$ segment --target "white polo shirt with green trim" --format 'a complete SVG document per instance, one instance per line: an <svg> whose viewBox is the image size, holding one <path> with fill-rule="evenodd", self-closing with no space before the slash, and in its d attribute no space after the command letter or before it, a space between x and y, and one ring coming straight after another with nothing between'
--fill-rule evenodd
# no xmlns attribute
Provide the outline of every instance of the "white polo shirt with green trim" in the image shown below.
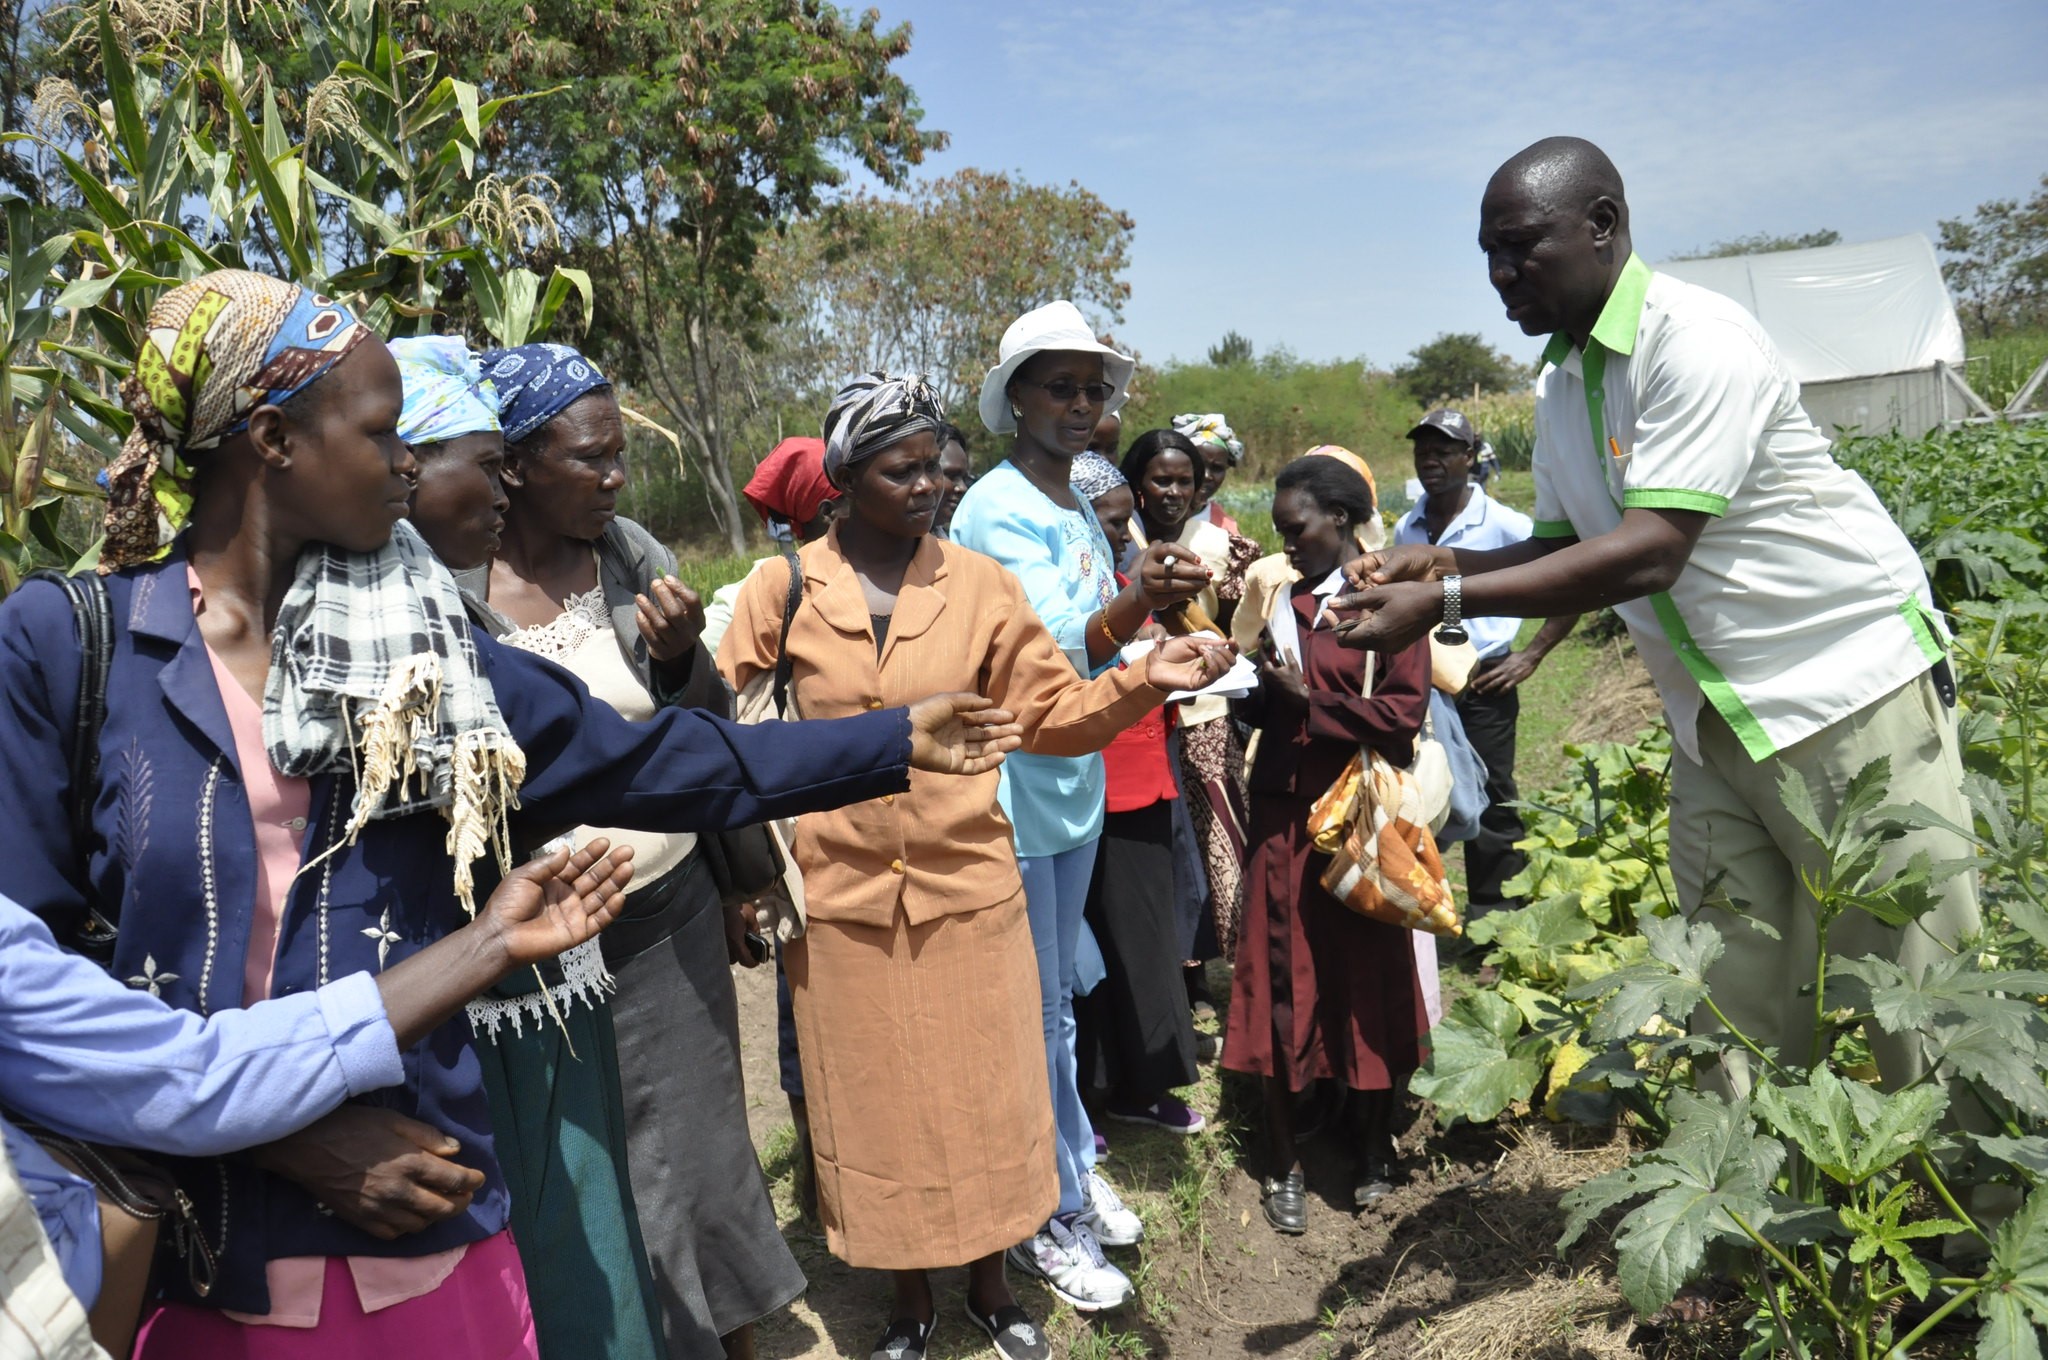
<svg viewBox="0 0 2048 1360"><path fill-rule="evenodd" d="M1917 554L1863 479L1834 462L1829 441L1800 406L1799 389L1764 330L1743 307L1720 294L1659 274L1632 255L1582 352L1560 333L1546 347L1535 416L1535 537L1593 538L1618 528L1624 507L1694 509L1712 516L1671 590L1616 607L1659 689L1680 748L1698 759L1696 727L1702 703L1710 702L1759 761L1871 703L1926 671L1942 655L1946 640Z"/></svg>

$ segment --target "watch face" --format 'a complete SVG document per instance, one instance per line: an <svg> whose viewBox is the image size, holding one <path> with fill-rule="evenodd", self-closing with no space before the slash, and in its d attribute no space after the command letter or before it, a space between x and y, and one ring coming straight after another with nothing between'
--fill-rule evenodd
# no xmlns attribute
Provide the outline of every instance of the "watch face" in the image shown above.
<svg viewBox="0 0 2048 1360"><path fill-rule="evenodd" d="M1450 646L1455 646L1463 644L1469 641L1468 634L1462 626L1454 625L1444 625L1437 630L1434 636L1439 641Z"/></svg>

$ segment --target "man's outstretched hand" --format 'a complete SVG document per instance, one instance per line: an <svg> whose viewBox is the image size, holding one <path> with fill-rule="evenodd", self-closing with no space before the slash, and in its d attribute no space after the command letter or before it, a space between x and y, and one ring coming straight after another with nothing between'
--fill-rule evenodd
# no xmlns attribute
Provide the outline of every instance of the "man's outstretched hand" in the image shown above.
<svg viewBox="0 0 2048 1360"><path fill-rule="evenodd" d="M1394 651L1413 643L1441 619L1442 592L1436 581L1456 570L1454 557L1447 549L1426 545L1403 545L1365 554L1345 564L1344 571L1352 591L1333 598L1327 607L1334 614L1356 614L1335 624L1334 631L1343 645Z"/></svg>
<svg viewBox="0 0 2048 1360"><path fill-rule="evenodd" d="M975 775L997 768L1006 753L1021 746L1022 729L1010 712L996 707L994 701L979 695L964 692L934 695L909 706L912 744L910 764L915 769L944 774Z"/></svg>
<svg viewBox="0 0 2048 1360"><path fill-rule="evenodd" d="M1338 620L1332 629L1340 642L1349 647L1399 651L1421 638L1442 619L1443 588L1435 582L1400 581L1376 586L1332 601L1330 608L1357 612L1351 617Z"/></svg>

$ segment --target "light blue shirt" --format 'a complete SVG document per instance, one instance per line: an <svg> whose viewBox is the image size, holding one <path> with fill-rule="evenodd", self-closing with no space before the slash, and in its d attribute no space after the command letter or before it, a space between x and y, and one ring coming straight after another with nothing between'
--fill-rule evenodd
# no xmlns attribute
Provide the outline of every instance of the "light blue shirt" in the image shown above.
<svg viewBox="0 0 2048 1360"><path fill-rule="evenodd" d="M150 979L115 980L90 961L59 948L44 923L10 899L0 895L0 1104L63 1135L173 1155L215 1156L273 1140L303 1127L351 1096L403 1082L404 1067L373 976L352 974L321 988L206 1017L166 1005L149 992ZM89 1309L99 1287L99 1242L96 1221L85 1231L77 1221L79 1180L54 1165L20 1131L0 1120L0 1136L16 1155L72 1288Z"/></svg>
<svg viewBox="0 0 2048 1360"><path fill-rule="evenodd" d="M1490 498L1481 485L1473 484L1467 504L1435 542L1439 546L1481 551L1505 548L1529 539L1534 522L1527 516ZM1503 655L1511 651L1521 620L1507 617L1467 618L1463 624L1481 659ZM1394 534L1395 544L1430 544L1425 518L1426 500L1419 499L1396 523Z"/></svg>
<svg viewBox="0 0 2048 1360"><path fill-rule="evenodd" d="M1068 510L1054 503L1007 460L975 482L956 511L950 530L955 543L993 558L1017 576L1026 597L1056 643L1082 676L1094 673L1087 656L1087 621L1119 594L1110 547L1090 509ZM1107 784L1101 756L1053 757L1017 752L1008 756L1001 769L1000 803L1013 828L1017 855L1029 858L1058 854L1093 842L1101 833Z"/></svg>

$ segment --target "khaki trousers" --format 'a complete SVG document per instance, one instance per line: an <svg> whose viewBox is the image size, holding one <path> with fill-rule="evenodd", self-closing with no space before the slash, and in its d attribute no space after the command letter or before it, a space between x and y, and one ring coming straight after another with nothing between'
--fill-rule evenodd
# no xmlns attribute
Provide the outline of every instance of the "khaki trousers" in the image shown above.
<svg viewBox="0 0 2048 1360"><path fill-rule="evenodd" d="M1811 1057L1817 948L1815 904L1802 879L1824 870L1823 852L1783 808L1777 785L1787 770L1805 778L1822 825L1832 822L1850 778L1878 756L1890 757L1889 803L1923 806L1959 825L1969 826L1954 715L1942 702L1929 674L1925 674L1764 761L1753 761L1712 705L1703 707L1699 721L1699 762L1675 750L1671 778L1670 861L1681 906L1689 918L1709 921L1722 932L1726 950L1708 974L1712 995L1728 1019L1758 1044L1803 1068ZM1975 874L1957 872L1942 887L1938 906L1908 927L1890 928L1852 907L1830 927L1829 954L1852 959L1875 953L1917 973L1947 953L1954 941L1980 925ZM1885 1034L1872 1025L1867 1032L1884 1084L1893 1088L1922 1074L1929 1060L1916 1039ZM1913 832L1888 847L1886 867L1897 870L1919 849L1941 862L1967 856L1971 847L1955 833L1932 829ZM1750 1088L1749 1055L1737 1053L1724 1062L1725 1090L1743 1094ZM1703 1006L1693 1019L1696 1031L1719 1028ZM1748 920L1769 924L1777 938L1750 927Z"/></svg>

